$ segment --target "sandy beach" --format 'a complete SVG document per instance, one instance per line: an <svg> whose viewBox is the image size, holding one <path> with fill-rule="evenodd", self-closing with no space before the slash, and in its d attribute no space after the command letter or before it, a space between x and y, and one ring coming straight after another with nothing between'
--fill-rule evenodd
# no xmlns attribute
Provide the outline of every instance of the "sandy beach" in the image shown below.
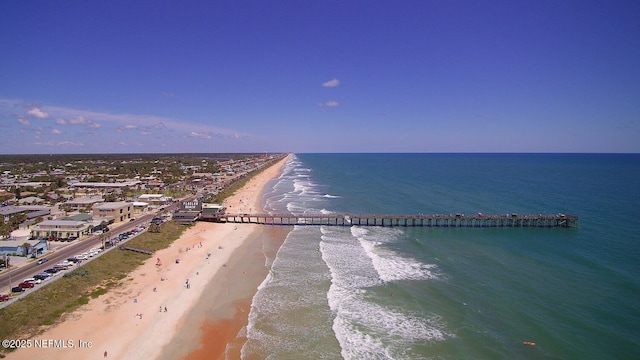
<svg viewBox="0 0 640 360"><path fill-rule="evenodd" d="M242 225L199 222L190 228L168 248L155 253L153 257L123 280L119 286L72 313L63 315L64 321L46 330L31 341L39 344L7 355L7 359L31 359L35 358L58 359L96 359L100 358L123 359L188 358L192 359L220 357L225 351L228 342L233 340L247 318L250 299L245 299L232 306L236 310L229 313L228 309L201 323L200 327L193 325L203 315L193 311L204 294L212 300L230 296L220 286L226 282L235 281L246 272L241 268L242 252L250 250L251 241L257 237L259 225ZM251 212L260 209L263 190L269 181L279 176L287 157L253 178L240 190L224 202L230 212ZM215 341L203 341L211 331L218 335Z"/></svg>

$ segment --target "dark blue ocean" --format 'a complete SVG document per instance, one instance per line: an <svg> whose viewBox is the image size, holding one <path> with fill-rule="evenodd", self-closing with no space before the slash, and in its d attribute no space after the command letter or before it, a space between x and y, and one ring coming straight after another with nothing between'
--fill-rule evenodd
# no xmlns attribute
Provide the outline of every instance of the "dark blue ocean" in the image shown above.
<svg viewBox="0 0 640 360"><path fill-rule="evenodd" d="M242 357L250 359L640 359L640 155L602 154L296 154L287 164L281 177L272 182L263 199L267 211L296 213L469 214L562 214L579 215L578 228L459 228L294 226L279 250L268 275L253 299Z"/></svg>

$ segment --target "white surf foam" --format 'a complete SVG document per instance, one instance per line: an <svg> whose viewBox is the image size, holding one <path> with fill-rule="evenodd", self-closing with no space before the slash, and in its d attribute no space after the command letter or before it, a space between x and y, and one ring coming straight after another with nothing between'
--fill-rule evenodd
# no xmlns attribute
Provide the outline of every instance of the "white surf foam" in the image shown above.
<svg viewBox="0 0 640 360"><path fill-rule="evenodd" d="M351 230L353 236L358 239L362 247L367 255L371 260L374 267L383 281L388 282L406 280L426 280L439 278L440 273L436 264L425 264L419 261L401 255L395 251L389 248L384 244L397 241L397 237L403 233L399 230L387 229L376 229L373 231L359 227L352 227Z"/></svg>

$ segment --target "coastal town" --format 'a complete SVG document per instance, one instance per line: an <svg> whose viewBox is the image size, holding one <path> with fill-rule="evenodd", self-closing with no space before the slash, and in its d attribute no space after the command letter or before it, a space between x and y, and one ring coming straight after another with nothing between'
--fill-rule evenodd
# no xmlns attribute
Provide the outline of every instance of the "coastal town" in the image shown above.
<svg viewBox="0 0 640 360"><path fill-rule="evenodd" d="M237 226L232 223L205 221L186 222L186 217L210 209L214 204L241 212L260 208L264 188L282 174L282 169L291 154L241 154L237 155L216 155L216 167L211 155L167 155L178 160L183 175L165 183L164 191L140 188L133 191L125 187L100 192L105 201L69 211L67 215L89 214L99 220L92 223L90 232L74 240L61 241L67 234L42 234L50 246L43 254L34 256L33 251L21 256L9 255L11 268L0 271L0 292L6 300L0 301L0 334L2 338L17 340L3 342L0 358L19 359L47 358L55 359L107 357L121 359L160 358L182 358L207 344L206 358L218 358L248 322L249 301L266 275L263 244L266 234L256 225ZM116 211L113 223L99 218L107 213L96 208L130 202L132 211L134 202L149 202L147 212L120 217L120 210ZM199 332L204 322L214 325L216 342L201 341ZM98 190L85 186L74 197L98 197ZM171 169L161 170L158 164L164 156L158 154L153 162L158 178ZM166 203L153 203L145 194L171 197ZM122 176L123 181L145 181L145 172L139 170L140 177ZM118 159L112 167L111 174L117 174L119 169L113 166L125 159ZM50 192L36 191L39 198ZM57 206L63 208L72 197ZM33 222L37 224L52 220L43 219ZM237 274L243 274L243 281L238 281ZM278 237L273 244L277 246L282 239ZM213 309L218 315L207 315ZM14 175L21 172L16 165ZM202 159L208 163L205 171Z"/></svg>
<svg viewBox="0 0 640 360"><path fill-rule="evenodd" d="M92 237L101 239L101 250L140 231L151 230L167 219L190 223L198 216L187 206L195 202L210 209L221 210L225 192L247 176L282 158L283 154L121 154L103 155L25 155L0 157L0 277L12 268L36 262L40 264L47 261L47 255L59 248L68 247ZM6 301L44 279L34 279L33 283L20 281L20 285L0 289L1 300ZM120 225L132 223L133 228L120 232L108 232ZM95 254L87 252L71 258L80 261ZM143 218L148 220L134 223Z"/></svg>

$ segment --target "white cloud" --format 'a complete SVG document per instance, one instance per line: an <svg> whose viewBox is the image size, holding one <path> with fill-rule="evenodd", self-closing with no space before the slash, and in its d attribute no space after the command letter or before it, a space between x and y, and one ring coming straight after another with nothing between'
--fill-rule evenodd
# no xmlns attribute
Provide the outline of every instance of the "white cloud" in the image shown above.
<svg viewBox="0 0 640 360"><path fill-rule="evenodd" d="M136 125L130 124L126 124L128 125L121 126L116 129L116 131L121 132L125 131L126 130L134 130L138 128L138 126Z"/></svg>
<svg viewBox="0 0 640 360"><path fill-rule="evenodd" d="M192 131L189 137L194 137L199 138L210 139L214 137L209 133L205 133Z"/></svg>
<svg viewBox="0 0 640 360"><path fill-rule="evenodd" d="M337 79L335 78L333 79L323 83L322 86L325 87L335 87L339 85L340 83L341 82Z"/></svg>
<svg viewBox="0 0 640 360"><path fill-rule="evenodd" d="M51 134L56 135L62 134L62 131L58 129L52 129L50 132Z"/></svg>
<svg viewBox="0 0 640 360"><path fill-rule="evenodd" d="M78 116L68 121L70 123L68 124L77 125L83 125L87 123L86 119L82 116Z"/></svg>
<svg viewBox="0 0 640 360"><path fill-rule="evenodd" d="M43 118L46 113L47 118L42 122L51 121L43 132L35 129L28 133L36 137L40 136L44 137L56 125L63 136L70 136L71 132L65 131L61 126L80 126L93 131L85 134L99 136L103 139L109 139L119 133L130 131L138 132L145 135L158 136L165 136L172 140L178 137L197 139L231 139L252 137L253 135L229 129L221 128L205 124L159 116L145 115L118 114L52 106L44 106L25 103L23 100L7 99L0 97L0 116L11 116L18 120L22 127L33 126L30 122L32 117ZM118 139L111 143L117 143ZM19 133L26 136L26 133Z"/></svg>
<svg viewBox="0 0 640 360"><path fill-rule="evenodd" d="M27 111L27 113L28 115L35 118L41 119L45 119L49 117L50 116L49 113L43 111L38 107L34 107Z"/></svg>
<svg viewBox="0 0 640 360"><path fill-rule="evenodd" d="M84 143L77 143L69 141L63 141L53 144L55 146L84 146Z"/></svg>
<svg viewBox="0 0 640 360"><path fill-rule="evenodd" d="M321 102L318 104L322 111L326 111L329 109L327 108L332 108L339 107L340 105L340 103L338 101L332 100L331 101Z"/></svg>
<svg viewBox="0 0 640 360"><path fill-rule="evenodd" d="M55 123L59 125L82 125L92 129L96 129L101 127L101 125L90 120L88 120L83 116L78 115L68 120L67 120L63 118L57 118L55 119Z"/></svg>
<svg viewBox="0 0 640 360"><path fill-rule="evenodd" d="M78 143L70 141L58 141L48 140L50 141L42 142L33 142L29 144L31 145L42 146L46 146L59 147L57 146L63 147L74 146L79 147L84 146L84 143Z"/></svg>

